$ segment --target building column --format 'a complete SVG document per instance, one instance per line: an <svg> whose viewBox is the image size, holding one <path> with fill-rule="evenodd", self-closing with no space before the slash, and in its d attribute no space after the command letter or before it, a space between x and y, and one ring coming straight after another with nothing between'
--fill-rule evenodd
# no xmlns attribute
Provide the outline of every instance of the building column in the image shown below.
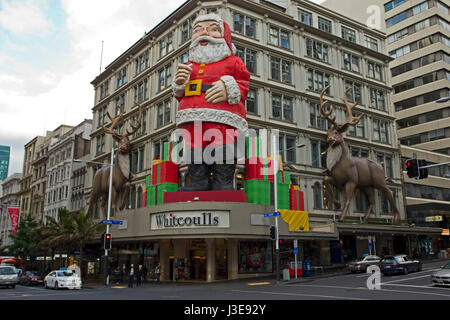
<svg viewBox="0 0 450 320"><path fill-rule="evenodd" d="M227 244L227 256L228 280L231 280L238 279L238 275L239 269L238 270L239 263L238 240L236 239L228 239Z"/></svg>
<svg viewBox="0 0 450 320"><path fill-rule="evenodd" d="M160 251L159 259L160 263L160 280L163 281L167 281L171 279L169 279L170 271L169 251L170 249L170 240L161 240L159 241Z"/></svg>
<svg viewBox="0 0 450 320"><path fill-rule="evenodd" d="M215 279L215 239L213 238L211 239L205 239L205 241L207 245L207 258L206 256L207 264L206 281L209 282L213 282Z"/></svg>

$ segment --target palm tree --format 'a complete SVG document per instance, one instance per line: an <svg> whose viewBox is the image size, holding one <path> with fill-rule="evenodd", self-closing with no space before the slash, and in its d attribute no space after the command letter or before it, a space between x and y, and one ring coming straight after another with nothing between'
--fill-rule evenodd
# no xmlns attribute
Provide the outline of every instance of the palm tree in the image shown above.
<svg viewBox="0 0 450 320"><path fill-rule="evenodd" d="M105 231L105 226L101 224L97 221L93 219L91 215L82 211L78 213L74 213L70 214L69 223L68 229L70 230L72 240L78 242L80 253L80 269L82 268L83 254L84 248L87 241L98 238L99 234Z"/></svg>

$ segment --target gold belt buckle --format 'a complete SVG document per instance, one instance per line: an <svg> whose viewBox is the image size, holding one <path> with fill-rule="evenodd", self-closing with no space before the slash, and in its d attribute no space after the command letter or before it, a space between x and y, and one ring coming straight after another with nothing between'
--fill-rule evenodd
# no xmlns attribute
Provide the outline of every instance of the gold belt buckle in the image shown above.
<svg viewBox="0 0 450 320"><path fill-rule="evenodd" d="M185 96L200 96L202 92L202 86L203 80L201 79L197 79L199 80L193 80L189 81L185 88Z"/></svg>

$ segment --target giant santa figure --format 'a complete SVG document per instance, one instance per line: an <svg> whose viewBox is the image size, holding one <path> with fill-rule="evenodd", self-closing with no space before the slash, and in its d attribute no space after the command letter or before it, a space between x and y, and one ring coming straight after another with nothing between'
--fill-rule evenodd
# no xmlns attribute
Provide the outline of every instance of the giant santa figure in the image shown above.
<svg viewBox="0 0 450 320"><path fill-rule="evenodd" d="M194 22L192 40L189 51L189 62L184 65L179 65L172 86L175 97L179 102L176 118L177 126L190 134L185 139L185 148L189 149L191 157L187 160L191 184L183 187L178 191L233 190L236 154L236 145L237 137L246 133L248 128L244 103L248 95L250 75L245 65L241 59L234 55L236 48L231 42L231 33L229 25L216 14L206 14L198 17ZM210 149L213 145L215 156L220 155L214 163L208 163L204 157L199 162L197 155L204 155L204 149ZM210 184L211 171L214 175L214 183Z"/></svg>

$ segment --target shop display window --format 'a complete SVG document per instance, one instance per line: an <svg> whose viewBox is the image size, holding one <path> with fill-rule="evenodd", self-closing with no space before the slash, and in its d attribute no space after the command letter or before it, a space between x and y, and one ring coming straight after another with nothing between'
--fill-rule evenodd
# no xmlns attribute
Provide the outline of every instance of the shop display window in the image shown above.
<svg viewBox="0 0 450 320"><path fill-rule="evenodd" d="M273 273L273 251L272 242L268 241L240 241L239 246L239 273Z"/></svg>

